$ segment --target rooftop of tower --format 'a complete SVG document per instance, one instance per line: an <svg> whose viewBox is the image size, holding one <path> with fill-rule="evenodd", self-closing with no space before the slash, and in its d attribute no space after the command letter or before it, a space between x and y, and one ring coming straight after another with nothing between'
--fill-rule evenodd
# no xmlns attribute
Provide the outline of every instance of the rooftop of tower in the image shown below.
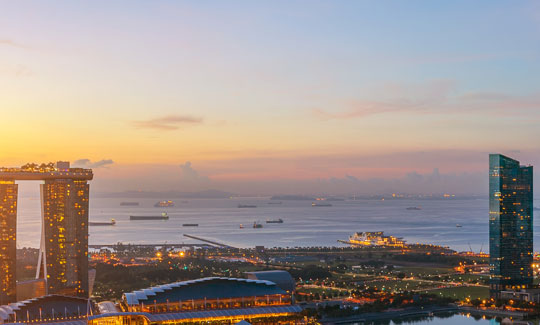
<svg viewBox="0 0 540 325"><path fill-rule="evenodd" d="M59 161L60 162L44 164L28 163L20 167L0 167L0 180L3 181L26 180L39 180L62 179L89 180L93 180L93 173L91 169L77 168L71 168L69 162Z"/></svg>

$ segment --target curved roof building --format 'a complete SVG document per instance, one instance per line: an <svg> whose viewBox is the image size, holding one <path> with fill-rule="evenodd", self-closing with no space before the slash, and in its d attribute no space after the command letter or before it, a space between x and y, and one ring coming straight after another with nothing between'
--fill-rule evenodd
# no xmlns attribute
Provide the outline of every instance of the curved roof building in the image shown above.
<svg viewBox="0 0 540 325"><path fill-rule="evenodd" d="M15 322L37 322L47 320L54 320L86 318L87 314L92 314L96 308L93 303L88 304L88 299L78 297L74 297L59 295L47 295L40 297L26 300L6 305L0 306L0 324Z"/></svg>
<svg viewBox="0 0 540 325"><path fill-rule="evenodd" d="M267 271L246 272L248 279L257 280L261 280L270 281L276 283L279 287L287 292L294 292L296 284L295 281L289 272L281 270L271 270Z"/></svg>
<svg viewBox="0 0 540 325"><path fill-rule="evenodd" d="M256 280L237 278L209 277L193 280L183 281L131 292L123 294L123 302L128 306L132 306L142 304L150 305L192 300L201 300L224 299L248 297L261 297L279 295L287 295L287 293L273 282L265 280Z"/></svg>
<svg viewBox="0 0 540 325"><path fill-rule="evenodd" d="M283 289L274 282L267 280L215 277L184 281L152 287L124 294L118 310L110 302L103 303L100 309L91 303L92 310L87 315L88 300L82 298L51 295L12 304L0 307L0 324L14 323L43 323L59 325L103 325L120 324L143 325L202 324L235 324L243 320L256 325L271 324L305 324L301 306L293 305L292 293Z"/></svg>

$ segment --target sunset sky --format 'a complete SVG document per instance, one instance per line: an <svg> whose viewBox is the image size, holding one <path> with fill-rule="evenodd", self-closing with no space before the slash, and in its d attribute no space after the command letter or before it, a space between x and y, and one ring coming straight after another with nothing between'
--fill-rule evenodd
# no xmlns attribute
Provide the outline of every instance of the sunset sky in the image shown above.
<svg viewBox="0 0 540 325"><path fill-rule="evenodd" d="M340 193L366 193L390 191L479 193L487 183L487 152L500 152L540 167L540 2L532 1L131 1L5 1L0 4L0 146L2 150L0 165L14 166L29 162L68 160L96 170L95 188L100 191L147 190L197 190L211 188L254 194L303 192Z"/></svg>

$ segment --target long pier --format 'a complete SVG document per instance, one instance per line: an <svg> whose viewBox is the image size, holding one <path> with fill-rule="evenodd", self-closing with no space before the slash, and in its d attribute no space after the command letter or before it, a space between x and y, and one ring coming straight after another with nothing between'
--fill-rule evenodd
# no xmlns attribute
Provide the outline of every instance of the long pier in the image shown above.
<svg viewBox="0 0 540 325"><path fill-rule="evenodd" d="M206 244L166 244L168 243L162 244L135 244L124 243L120 244L98 244L88 245L89 248L98 249L110 247L116 247L121 245L122 246L140 248L154 248L158 247L173 248L183 248L188 247L186 248L197 247L214 247L214 246Z"/></svg>
<svg viewBox="0 0 540 325"><path fill-rule="evenodd" d="M194 236L187 234L183 234L183 236L193 239L197 240L211 244L219 246L225 248L235 248L235 247L217 242L209 240L199 237Z"/></svg>

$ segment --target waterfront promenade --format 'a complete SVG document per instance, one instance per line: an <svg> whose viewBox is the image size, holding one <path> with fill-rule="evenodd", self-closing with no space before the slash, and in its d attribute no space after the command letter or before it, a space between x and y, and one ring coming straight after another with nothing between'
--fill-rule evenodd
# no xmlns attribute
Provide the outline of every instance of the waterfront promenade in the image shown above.
<svg viewBox="0 0 540 325"><path fill-rule="evenodd" d="M401 319L411 317L426 317L431 316L437 313L450 313L459 312L459 307L455 305L450 305L448 306L437 306L415 307L411 307L397 310L375 313L365 313L346 317L336 318L324 318L319 321L323 324L346 324L362 322L368 322L384 320Z"/></svg>
<svg viewBox="0 0 540 325"><path fill-rule="evenodd" d="M524 312L504 310L479 308L470 307L464 306L450 305L448 306L437 306L413 307L376 313L365 313L346 317L336 318L325 318L321 319L321 324L345 324L370 322L395 319L403 319L413 317L427 317L445 313L459 313L479 316L496 317L516 319L521 320L529 316L530 315Z"/></svg>

